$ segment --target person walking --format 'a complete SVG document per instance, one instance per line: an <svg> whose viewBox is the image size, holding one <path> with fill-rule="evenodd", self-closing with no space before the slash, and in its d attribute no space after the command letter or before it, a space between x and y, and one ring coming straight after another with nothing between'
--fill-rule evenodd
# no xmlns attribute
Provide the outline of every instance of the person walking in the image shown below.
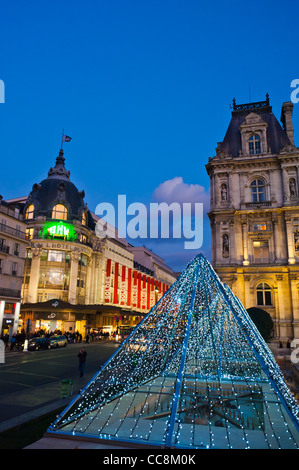
<svg viewBox="0 0 299 470"><path fill-rule="evenodd" d="M85 351L84 347L82 347L78 355L79 361L79 370L80 378L82 378L84 374L85 367L86 361L87 352Z"/></svg>

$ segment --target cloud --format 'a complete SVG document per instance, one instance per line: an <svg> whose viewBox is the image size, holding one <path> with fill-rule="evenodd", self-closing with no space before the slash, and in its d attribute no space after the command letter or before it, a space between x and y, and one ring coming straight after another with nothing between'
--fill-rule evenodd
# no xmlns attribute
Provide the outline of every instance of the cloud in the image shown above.
<svg viewBox="0 0 299 470"><path fill-rule="evenodd" d="M196 184L188 184L184 182L182 177L175 177L160 184L154 191L152 197L154 201L161 202L165 202L169 204L173 202L184 203L203 203L204 207L204 212L208 212L210 204L210 199L209 192L203 186Z"/></svg>

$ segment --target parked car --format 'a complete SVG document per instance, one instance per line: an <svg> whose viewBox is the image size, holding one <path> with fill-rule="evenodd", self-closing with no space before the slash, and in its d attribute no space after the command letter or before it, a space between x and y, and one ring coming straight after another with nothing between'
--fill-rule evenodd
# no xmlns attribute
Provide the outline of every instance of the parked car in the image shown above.
<svg viewBox="0 0 299 470"><path fill-rule="evenodd" d="M36 350L36 351L40 349L50 349L51 347L49 339L45 337L35 337L31 339L30 338L28 345L28 349L31 350Z"/></svg>
<svg viewBox="0 0 299 470"><path fill-rule="evenodd" d="M63 335L54 335L56 336L52 336L49 338L51 347L54 348L60 347L63 346L63 347L67 346L67 338Z"/></svg>

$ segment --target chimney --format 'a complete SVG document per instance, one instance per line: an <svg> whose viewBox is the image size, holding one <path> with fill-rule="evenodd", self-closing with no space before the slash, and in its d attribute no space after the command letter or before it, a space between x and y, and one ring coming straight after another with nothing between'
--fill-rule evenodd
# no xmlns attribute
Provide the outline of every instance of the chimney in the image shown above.
<svg viewBox="0 0 299 470"><path fill-rule="evenodd" d="M293 103L291 102L284 102L282 106L281 115L281 121L283 125L284 130L285 130L292 144L294 145L294 134L292 117L293 111Z"/></svg>

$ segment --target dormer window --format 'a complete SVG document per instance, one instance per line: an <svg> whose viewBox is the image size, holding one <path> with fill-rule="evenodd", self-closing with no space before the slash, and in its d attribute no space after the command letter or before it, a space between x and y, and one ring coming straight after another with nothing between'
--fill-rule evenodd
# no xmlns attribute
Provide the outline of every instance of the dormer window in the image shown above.
<svg viewBox="0 0 299 470"><path fill-rule="evenodd" d="M65 220L67 220L68 216L67 208L62 204L57 204L53 207L52 212L52 219Z"/></svg>
<svg viewBox="0 0 299 470"><path fill-rule="evenodd" d="M241 136L241 143L242 147L241 151L240 156L248 156L266 154L270 150L267 145L267 128L268 124L261 119L261 116L253 112L246 116L243 123L239 127L240 132Z"/></svg>
<svg viewBox="0 0 299 470"><path fill-rule="evenodd" d="M34 205L32 204L30 204L27 208L25 212L25 218L28 219L33 219L34 215Z"/></svg>
<svg viewBox="0 0 299 470"><path fill-rule="evenodd" d="M261 143L259 135L255 134L253 134L253 135L249 137L249 154L251 155L260 154L261 152Z"/></svg>

